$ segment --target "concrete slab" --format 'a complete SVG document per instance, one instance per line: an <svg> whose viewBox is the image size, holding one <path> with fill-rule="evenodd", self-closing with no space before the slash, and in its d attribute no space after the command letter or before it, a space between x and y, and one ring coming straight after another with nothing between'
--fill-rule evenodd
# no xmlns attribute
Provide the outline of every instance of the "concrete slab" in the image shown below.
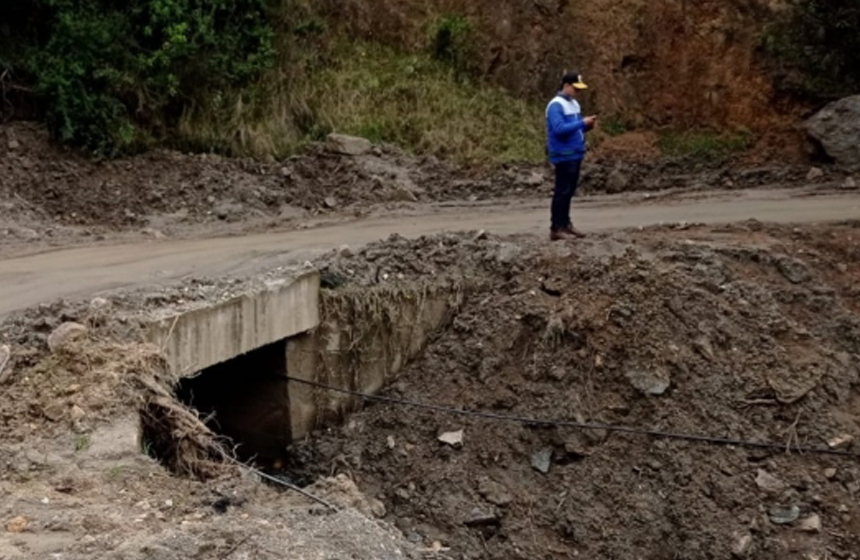
<svg viewBox="0 0 860 560"><path fill-rule="evenodd" d="M314 329L319 323L319 272L312 271L271 283L256 293L244 294L226 302L180 312L159 318L148 325L147 340L163 349L174 376L183 377L269 344Z"/></svg>
<svg viewBox="0 0 860 560"><path fill-rule="evenodd" d="M346 324L334 318L326 319L312 332L287 340L287 372L290 377L373 395L394 381L403 368L423 350L432 334L445 324L462 295L456 288L415 288L409 297L386 293L385 288L377 289L377 298L381 300L389 299L392 309L385 320L380 321L372 308L355 307L355 324ZM323 391L309 385L291 382L288 393L292 441L305 437L315 429L335 423L363 404L361 399L340 393ZM352 347L356 339L361 338L361 344ZM365 331L355 332L364 325Z"/></svg>

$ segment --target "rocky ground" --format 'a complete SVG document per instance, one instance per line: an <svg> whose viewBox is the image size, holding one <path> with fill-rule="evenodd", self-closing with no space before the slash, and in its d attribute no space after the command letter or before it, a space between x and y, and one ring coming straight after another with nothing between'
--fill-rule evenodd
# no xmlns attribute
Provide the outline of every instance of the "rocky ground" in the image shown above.
<svg viewBox="0 0 860 560"><path fill-rule="evenodd" d="M193 282L175 288L115 294L94 301L58 303L13 316L0 327L0 342L13 356L1 373L4 398L0 400L0 558L39 558L58 553L64 558L281 558L287 548L291 558L401 558L413 555L448 558L858 558L860 469L855 458L796 451L798 446L860 452L860 318L860 225L777 227L752 222L729 227L677 226L596 235L576 244L547 244L530 236L500 238L479 232L439 235L411 241L396 236L357 252L336 251L317 261L327 287L470 280L474 289L455 318L386 394L396 398L512 416L592 423L777 443L779 450L721 446L648 436L455 416L385 404L370 405L344 422L297 444L285 472L294 480L320 481L309 490L346 508L336 514L263 483L252 473L228 469L205 484L174 475L142 452L136 411L144 405L139 375L156 367L158 356L138 344L134 317L143 311L228 296L250 288L260 278ZM88 331L60 338L57 327L72 320ZM438 437L462 431L462 442L442 443Z"/></svg>
<svg viewBox="0 0 860 560"><path fill-rule="evenodd" d="M780 444L784 450L723 447L661 438L461 417L386 404L372 404L337 430L316 434L296 448L293 472L314 475L346 473L363 491L385 502L389 520L416 544L442 543L452 558L856 558L860 545L856 498L860 488L858 459L791 451L796 445L859 452L860 353L859 224L813 228L773 228L751 223L727 228L658 229L592 238L577 246L530 247L528 242L456 235L410 242L395 238L350 258L333 257L326 271L335 279L368 285L466 270L494 281L471 298L454 321L385 395L401 399L515 416L616 425ZM462 445L441 443L438 436L462 431Z"/></svg>

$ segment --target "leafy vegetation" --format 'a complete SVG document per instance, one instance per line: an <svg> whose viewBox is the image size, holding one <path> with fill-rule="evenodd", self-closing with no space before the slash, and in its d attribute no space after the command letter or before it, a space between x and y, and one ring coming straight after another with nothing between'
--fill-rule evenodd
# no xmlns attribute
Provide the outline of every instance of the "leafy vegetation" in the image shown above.
<svg viewBox="0 0 860 560"><path fill-rule="evenodd" d="M795 0L789 13L770 28L764 39L764 46L777 62L778 87L782 90L814 98L834 98L860 92L860 0Z"/></svg>
<svg viewBox="0 0 860 560"><path fill-rule="evenodd" d="M448 63L458 72L469 74L476 72L473 61L477 59L475 55L475 45L472 27L469 21L461 16L447 16L439 19L435 25L432 38L432 54L436 60Z"/></svg>
<svg viewBox="0 0 860 560"><path fill-rule="evenodd" d="M229 87L249 83L270 66L274 58L273 31L268 19L267 0L133 0L123 3L106 0L43 0L39 3L16 0L3 33L6 42L23 44L5 64L31 83L43 108L44 120L57 139L83 147L103 157L132 151L161 136L177 121L183 110Z"/></svg>
<svg viewBox="0 0 860 560"><path fill-rule="evenodd" d="M98 157L113 157L160 144L191 150L263 157L285 157L307 141L319 140L332 130L361 135L374 141L394 143L408 149L468 161L536 161L543 158L542 109L477 81L472 69L474 43L470 21L457 15L439 19L431 27L425 50L407 53L372 43L356 43L343 36L310 6L285 0L132 0L123 4L109 0L14 0L0 29L0 70L34 93L40 115L58 141L85 148Z"/></svg>

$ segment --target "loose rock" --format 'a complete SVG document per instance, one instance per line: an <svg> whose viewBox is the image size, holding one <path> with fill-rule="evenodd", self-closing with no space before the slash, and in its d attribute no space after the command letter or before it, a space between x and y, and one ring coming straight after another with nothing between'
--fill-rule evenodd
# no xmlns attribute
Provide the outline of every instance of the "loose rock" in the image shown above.
<svg viewBox="0 0 860 560"><path fill-rule="evenodd" d="M68 322L62 324L53 331L49 336L47 340L48 347L52 352L56 352L67 346L70 342L77 338L86 334L88 329L84 325L73 322Z"/></svg>
<svg viewBox="0 0 860 560"><path fill-rule="evenodd" d="M822 524L820 516L818 514L814 514L802 520L799 525L799 530L806 532L811 532L816 533L820 532L822 528Z"/></svg>
<svg viewBox="0 0 860 560"><path fill-rule="evenodd" d="M7 368L11 359L11 348L7 345L0 345L0 383L5 382L11 374L11 368Z"/></svg>
<svg viewBox="0 0 860 560"><path fill-rule="evenodd" d="M835 160L837 164L852 172L860 170L860 95L853 95L829 104L807 121L805 127L810 136L819 142L827 154Z"/></svg>
<svg viewBox="0 0 860 560"><path fill-rule="evenodd" d="M6 527L6 531L10 533L20 533L26 530L29 522L24 516L19 516L14 518L7 522Z"/></svg>
<svg viewBox="0 0 860 560"><path fill-rule="evenodd" d="M484 511L478 508L474 508L471 512L468 517L464 522L465 525L469 527L477 527L498 525L500 522L499 518L493 513Z"/></svg>
<svg viewBox="0 0 860 560"><path fill-rule="evenodd" d="M86 416L86 412L82 408L77 405L73 405L70 411L70 416L73 421L77 421L82 420Z"/></svg>
<svg viewBox="0 0 860 560"><path fill-rule="evenodd" d="M709 361L713 361L715 358L715 354L712 345L710 341L707 337L703 336L694 341L694 346L697 351L705 358Z"/></svg>
<svg viewBox="0 0 860 560"><path fill-rule="evenodd" d="M462 447L463 444L464 432L463 430L459 430L454 432L448 432L441 434L438 438L439 441L443 443L451 446L457 448Z"/></svg>
<svg viewBox="0 0 860 560"><path fill-rule="evenodd" d="M417 202L418 198L416 194L412 190L401 184L397 184L391 194L390 200L396 202Z"/></svg>
<svg viewBox="0 0 860 560"><path fill-rule="evenodd" d="M793 284L800 284L809 280L810 276L806 266L802 261L785 256L777 260L776 264L777 268L783 276Z"/></svg>
<svg viewBox="0 0 860 560"><path fill-rule="evenodd" d="M552 456L552 449L547 448L531 454L531 466L543 474L549 473Z"/></svg>
<svg viewBox="0 0 860 560"><path fill-rule="evenodd" d="M646 395L658 396L664 394L671 384L671 382L668 371L663 369L641 370L636 369L632 370L628 370L625 375L633 387Z"/></svg>
<svg viewBox="0 0 860 560"><path fill-rule="evenodd" d="M809 171L806 177L807 181L815 181L823 177L824 173L820 168L816 167L812 167Z"/></svg>
<svg viewBox="0 0 860 560"><path fill-rule="evenodd" d="M234 218L239 218L244 212L244 207L240 204L232 202L226 202L218 205L214 210L215 215L222 220L228 220Z"/></svg>
<svg viewBox="0 0 860 560"><path fill-rule="evenodd" d="M772 494L778 494L785 490L786 486L784 482L767 472L761 469L759 469L755 480L756 484L760 489Z"/></svg>
<svg viewBox="0 0 860 560"><path fill-rule="evenodd" d="M732 548L732 555L738 558L742 558L747 556L751 549L752 543L752 537L750 534L746 534L738 538Z"/></svg>
<svg viewBox="0 0 860 560"><path fill-rule="evenodd" d="M479 494L492 504L499 506L505 506L509 504L513 501L513 498L506 488L506 487L501 484L490 479L484 479L479 482L478 490Z"/></svg>
<svg viewBox="0 0 860 560"><path fill-rule="evenodd" d="M366 154L372 150L373 146L371 142L364 138L340 134L333 133L328 135L327 139L331 149L336 152L344 155L357 156Z"/></svg>
<svg viewBox="0 0 860 560"><path fill-rule="evenodd" d="M772 523L779 525L785 525L793 523L799 518L800 513L799 506L793 505L789 507L775 506L769 510L769 518Z"/></svg>
<svg viewBox="0 0 860 560"><path fill-rule="evenodd" d="M564 449L568 459L571 460L577 460L582 459L591 455L591 453L583 443L577 438L573 438L566 441L564 445Z"/></svg>
<svg viewBox="0 0 860 560"><path fill-rule="evenodd" d="M849 447L853 443L854 439L853 435L845 434L831 438L827 443L831 449L843 449Z"/></svg>
<svg viewBox="0 0 860 560"><path fill-rule="evenodd" d="M107 311L111 306L110 301L104 298L98 297L92 299L89 305L89 311L97 313Z"/></svg>

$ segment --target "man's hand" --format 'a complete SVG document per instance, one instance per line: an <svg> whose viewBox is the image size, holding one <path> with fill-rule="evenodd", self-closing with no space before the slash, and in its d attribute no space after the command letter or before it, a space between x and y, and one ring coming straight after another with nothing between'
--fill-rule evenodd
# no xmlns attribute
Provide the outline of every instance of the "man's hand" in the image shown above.
<svg viewBox="0 0 860 560"><path fill-rule="evenodd" d="M591 130L593 129L595 125L597 120L597 116L589 116L584 119L586 130Z"/></svg>

